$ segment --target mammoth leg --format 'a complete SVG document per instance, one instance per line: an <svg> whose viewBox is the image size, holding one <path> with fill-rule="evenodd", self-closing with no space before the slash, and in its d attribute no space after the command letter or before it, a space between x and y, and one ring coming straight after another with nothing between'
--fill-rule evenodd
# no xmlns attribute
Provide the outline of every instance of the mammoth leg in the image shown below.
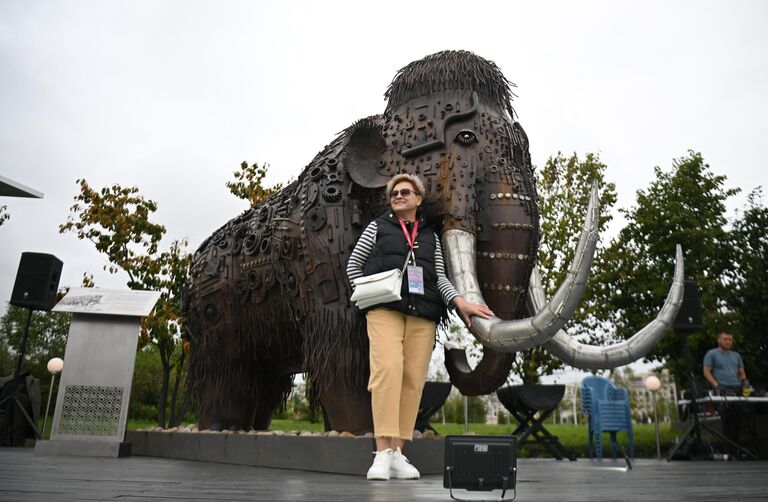
<svg viewBox="0 0 768 502"><path fill-rule="evenodd" d="M293 375L273 375L261 374L257 386L257 392L253 422L253 428L259 430L267 430L271 422L271 418L277 409L285 400L293 387Z"/></svg>
<svg viewBox="0 0 768 502"><path fill-rule="evenodd" d="M253 420L254 400L249 396L244 396L240 393L232 392L236 389L211 387L199 396L200 406L198 425L201 430L209 429L214 430L248 430Z"/></svg>
<svg viewBox="0 0 768 502"><path fill-rule="evenodd" d="M371 398L367 388L369 376L368 354L369 350L365 317L349 311L340 313L327 310L323 310L305 327L306 337L303 351L305 359L304 366L316 397L324 409L326 429L361 434L374 431L371 407Z"/></svg>
<svg viewBox="0 0 768 502"><path fill-rule="evenodd" d="M326 421L326 428L342 432L350 432L358 435L373 431L373 424L370 395L366 388L356 388L343 391L339 389L328 389L319 391L319 400L323 407Z"/></svg>
<svg viewBox="0 0 768 502"><path fill-rule="evenodd" d="M228 430L248 430L252 428L259 430L265 430L269 427L273 413L285 399L292 389L293 381L292 375L281 375L261 371L251 375L246 386L234 381L222 387L212 387L209 392L205 392L201 399L199 422L200 429Z"/></svg>

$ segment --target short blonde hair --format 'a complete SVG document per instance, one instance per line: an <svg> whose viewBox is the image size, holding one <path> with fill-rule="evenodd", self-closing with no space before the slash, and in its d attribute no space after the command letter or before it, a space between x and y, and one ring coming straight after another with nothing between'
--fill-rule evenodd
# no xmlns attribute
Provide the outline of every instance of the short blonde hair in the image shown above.
<svg viewBox="0 0 768 502"><path fill-rule="evenodd" d="M420 177L412 174L403 173L396 175L390 179L386 186L386 194L389 195L397 184L404 181L410 183L413 187L417 195L424 197L425 191L425 187L424 183Z"/></svg>

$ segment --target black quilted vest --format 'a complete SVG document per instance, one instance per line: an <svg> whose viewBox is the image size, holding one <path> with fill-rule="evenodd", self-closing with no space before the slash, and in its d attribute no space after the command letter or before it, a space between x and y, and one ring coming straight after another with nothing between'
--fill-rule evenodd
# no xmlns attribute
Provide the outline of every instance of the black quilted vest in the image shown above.
<svg viewBox="0 0 768 502"><path fill-rule="evenodd" d="M407 271L403 278L401 294L401 300L375 306L370 308L384 307L410 315L425 318L438 322L445 317L446 311L437 286L437 276L435 265L436 240L434 231L420 215L419 218L419 230L415 242L415 250L416 264L423 268L425 295L408 293ZM376 244L363 269L365 276L396 268L402 268L409 250L408 244L397 217L391 212L377 219L377 233ZM406 223L408 231L412 233L413 223Z"/></svg>

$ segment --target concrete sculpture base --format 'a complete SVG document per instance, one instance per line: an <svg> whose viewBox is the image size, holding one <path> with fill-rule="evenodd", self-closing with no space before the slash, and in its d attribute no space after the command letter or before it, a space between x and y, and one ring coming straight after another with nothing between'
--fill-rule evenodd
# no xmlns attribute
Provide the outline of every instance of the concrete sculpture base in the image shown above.
<svg viewBox="0 0 768 502"><path fill-rule="evenodd" d="M339 437L285 436L188 432L127 431L125 440L132 445L132 455L171 458L267 467L347 474L364 475L372 462L372 453L375 449L373 439L369 437L359 437L343 438ZM412 463L424 474L440 474L443 468L444 444L443 439L416 439L405 447L404 452Z"/></svg>

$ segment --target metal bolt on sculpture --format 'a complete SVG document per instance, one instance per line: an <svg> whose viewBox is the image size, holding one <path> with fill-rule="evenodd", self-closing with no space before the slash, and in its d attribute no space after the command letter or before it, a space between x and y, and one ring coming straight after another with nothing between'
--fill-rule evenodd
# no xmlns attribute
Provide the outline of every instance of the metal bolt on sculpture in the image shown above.
<svg viewBox="0 0 768 502"><path fill-rule="evenodd" d="M597 192L595 186L573 264L565 281L548 303L535 267L539 238L539 214L527 136L513 114L511 84L493 62L465 51L441 51L400 69L385 94L388 103L383 113L354 122L314 158L295 181L259 205L226 223L201 245L195 254L183 306L193 341L189 379L200 410L199 428L266 429L278 404L290 392L294 373L306 372L324 412L327 427L361 434L372 430L368 376L368 348L365 319L349 300L351 292L344 270L351 251L365 226L389 208L384 186L393 175L404 172L421 175L426 182L424 213L441 232L449 277L464 297L489 304L498 317L472 320L472 332L484 346L483 358L474 370L470 370L463 350L447 350L446 364L452 383L467 395L488 394L505 382L516 351L542 344L573 367L609 369L641 358L667 330L682 300L682 251L677 251L674 283L658 317L631 339L604 348L577 343L561 330L583 294L597 238Z"/></svg>

